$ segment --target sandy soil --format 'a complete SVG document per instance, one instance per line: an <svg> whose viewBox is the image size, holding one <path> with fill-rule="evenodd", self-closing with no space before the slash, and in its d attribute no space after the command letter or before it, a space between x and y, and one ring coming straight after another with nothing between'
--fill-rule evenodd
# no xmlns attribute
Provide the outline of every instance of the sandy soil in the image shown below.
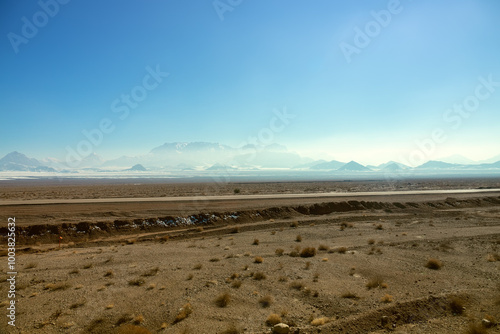
<svg viewBox="0 0 500 334"><path fill-rule="evenodd" d="M324 199L242 202L223 201L205 205L220 218L202 223L160 228L111 229L94 234L65 231L61 250L47 238L35 235L36 242L17 255L17 325L14 330L1 319L0 333L120 333L141 333L141 329L153 333L271 333L271 326L265 322L273 314L289 325L292 333L384 333L390 331L398 333L468 333L470 325L479 323L485 318L495 321L500 318L500 194L462 194L456 196L442 195L340 199L325 203ZM67 215L88 213L88 221L106 210L102 207L59 205L60 215L53 224L59 226L64 209ZM161 207L140 203L136 206L118 208L134 218L138 209L143 218L160 217ZM0 301L4 310L8 286L5 273L0 280ZM429 258L438 260L439 269L427 269ZM486 333L500 333L500 326L492 326ZM220 219L234 210L239 210L232 218ZM51 206L32 210L36 216ZM169 215L180 209L169 207Z"/></svg>

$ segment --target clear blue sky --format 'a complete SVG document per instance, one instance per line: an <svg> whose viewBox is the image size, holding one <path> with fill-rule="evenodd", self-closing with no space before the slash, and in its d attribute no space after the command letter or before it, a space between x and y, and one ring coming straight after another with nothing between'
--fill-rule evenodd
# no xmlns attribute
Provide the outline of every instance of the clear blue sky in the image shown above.
<svg viewBox="0 0 500 334"><path fill-rule="evenodd" d="M477 160L500 154L500 85L491 92L481 88L482 98L467 118L446 111L475 93L480 77L500 82L500 2L495 0L400 1L397 6L388 1L350 1L244 0L231 10L215 9L212 0L180 1L72 1L60 5L56 13L53 5L47 7L53 16L44 13L38 2L7 0L0 5L1 54L0 71L1 100L0 155L16 150L37 158L52 157L64 159L68 146L75 148L85 138L81 131L97 128L101 120L109 119L114 127L92 150L106 158L145 153L164 142L185 141L210 141L236 146L270 127L276 109L285 108L295 116L286 127L273 133L273 141L313 157L376 163L407 156L419 149L415 141L429 139L434 128L441 128L447 137L426 158L461 154ZM170 73L122 120L111 105L124 94L130 94L134 87L143 85L148 67ZM369 45L356 44L356 27L371 34ZM392 11L390 19L382 15L378 24L371 12ZM346 58L345 44L358 49ZM26 27L26 23L39 25L36 35Z"/></svg>

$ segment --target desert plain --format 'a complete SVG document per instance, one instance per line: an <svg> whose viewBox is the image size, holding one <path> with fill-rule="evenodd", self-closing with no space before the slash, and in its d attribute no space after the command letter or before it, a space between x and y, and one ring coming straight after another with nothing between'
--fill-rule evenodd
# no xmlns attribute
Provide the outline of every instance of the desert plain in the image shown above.
<svg viewBox="0 0 500 334"><path fill-rule="evenodd" d="M203 182L167 182L160 180L13 180L0 182L2 278L0 276L1 333L269 333L280 331L294 333L499 333L500 305L500 180L496 178L472 179L406 180L389 184L383 181L255 182L214 184ZM7 222L9 217L16 218L16 327L8 325Z"/></svg>

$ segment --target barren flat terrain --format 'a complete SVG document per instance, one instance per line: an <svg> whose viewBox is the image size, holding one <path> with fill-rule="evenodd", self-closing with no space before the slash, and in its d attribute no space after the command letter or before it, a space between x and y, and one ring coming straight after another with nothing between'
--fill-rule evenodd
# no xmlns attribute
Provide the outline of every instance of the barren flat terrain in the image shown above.
<svg viewBox="0 0 500 334"><path fill-rule="evenodd" d="M15 216L18 230L16 328L8 327L4 318L0 324L0 332L28 333L270 333L275 323L286 323L292 333L469 333L471 325L491 333L500 332L495 324L500 316L500 192L447 193L349 194L322 197L304 196L262 198L236 197L252 195L259 186L257 182L245 188L246 184L230 184L225 191L205 192L206 196L235 196L211 200L115 202L2 205L2 220ZM33 191L24 183L1 185L2 200L39 200L117 198L160 197L153 192L166 184L149 184L137 194L131 184L96 184L117 196L99 196L93 186L73 184L61 189L67 195L49 194L59 188L48 182ZM263 194L304 194L308 193L389 190L383 182L259 184ZM400 183L400 191L498 188L498 180L443 180ZM183 196L199 196L202 184L183 184ZM4 273L0 283L2 308L6 308L8 284ZM61 235L63 241L60 249L57 243ZM4 239L0 249L6 250Z"/></svg>

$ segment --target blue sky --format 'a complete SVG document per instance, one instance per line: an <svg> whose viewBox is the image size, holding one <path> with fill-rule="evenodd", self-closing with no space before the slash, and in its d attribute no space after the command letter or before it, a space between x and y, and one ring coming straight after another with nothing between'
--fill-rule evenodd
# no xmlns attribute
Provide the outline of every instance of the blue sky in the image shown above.
<svg viewBox="0 0 500 334"><path fill-rule="evenodd" d="M482 98L474 100L477 88L484 81L500 82L500 23L500 2L494 0L398 1L314 1L281 0L113 1L72 1L62 4L55 0L27 1L7 0L0 5L1 54L0 77L1 100L0 155L16 150L37 158L50 157L65 159L69 147L76 150L81 142L87 140L82 131L97 129L104 119L113 130L103 134L90 149L107 158L145 153L164 142L187 141L210 141L236 146L268 130L277 109L294 115L286 125L273 132L272 140L311 157L377 163L421 157L426 160L458 153L474 159L485 159L500 154L500 86L478 88ZM125 118L115 107L125 106L121 94L131 94L134 89L137 94L147 92ZM169 73L154 88L145 90L144 82L148 69ZM465 101L472 104L466 117L446 110ZM434 141L432 134L437 128L447 140ZM358 50L346 56L345 45ZM154 86L154 78L146 78L147 85ZM37 32L30 31L28 25L33 24Z"/></svg>

